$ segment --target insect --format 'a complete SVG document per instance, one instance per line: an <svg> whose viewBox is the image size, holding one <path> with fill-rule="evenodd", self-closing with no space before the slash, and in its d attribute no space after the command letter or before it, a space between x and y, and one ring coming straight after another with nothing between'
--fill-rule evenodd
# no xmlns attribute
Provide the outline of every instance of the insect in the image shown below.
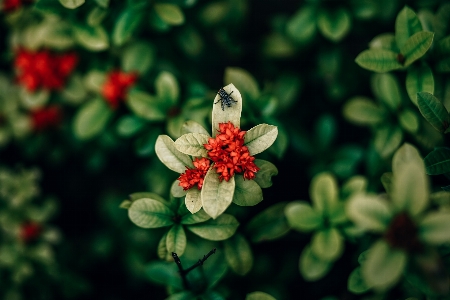
<svg viewBox="0 0 450 300"><path fill-rule="evenodd" d="M230 106L234 103L232 102L236 103L239 101L234 100L231 96L231 95L233 92L233 91L229 94L222 88L220 88L217 94L221 97L220 98L217 102L213 103L216 104L220 101L222 110L224 111L225 105L228 107L232 107Z"/></svg>

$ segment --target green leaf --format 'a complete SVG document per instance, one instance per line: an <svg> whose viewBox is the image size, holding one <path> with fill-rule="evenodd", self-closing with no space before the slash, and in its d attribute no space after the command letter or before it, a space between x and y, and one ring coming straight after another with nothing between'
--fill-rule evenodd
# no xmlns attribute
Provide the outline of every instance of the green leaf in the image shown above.
<svg viewBox="0 0 450 300"><path fill-rule="evenodd" d="M286 25L286 31L289 37L290 37L296 42L301 44L306 43L311 40L314 36L316 32L316 11L312 6L304 5L290 19Z"/></svg>
<svg viewBox="0 0 450 300"><path fill-rule="evenodd" d="M251 155L255 155L262 152L268 148L273 144L277 137L278 133L278 129L276 126L265 124L260 124L247 131L244 137L244 143L247 147Z"/></svg>
<svg viewBox="0 0 450 300"><path fill-rule="evenodd" d="M420 240L422 240L429 244L436 245L448 244L450 240L450 215L448 212L441 211L437 212L428 213L420 222L419 227L419 232Z"/></svg>
<svg viewBox="0 0 450 300"><path fill-rule="evenodd" d="M158 244L157 249L157 253L158 257L162 260L171 261L173 261L173 258L170 252L168 252L166 245L167 235L167 231L161 238Z"/></svg>
<svg viewBox="0 0 450 300"><path fill-rule="evenodd" d="M191 120L187 120L183 125L181 131L182 134L193 133L197 133L204 134L209 136L209 134L205 128L203 126L196 122Z"/></svg>
<svg viewBox="0 0 450 300"><path fill-rule="evenodd" d="M129 195L129 198L131 201L135 201L144 198L149 198L160 202L164 204L168 204L168 201L167 201L163 198L157 194L152 192L137 192Z"/></svg>
<svg viewBox="0 0 450 300"><path fill-rule="evenodd" d="M406 5L400 12L397 16L395 26L395 36L398 48L402 48L405 44L408 39L414 34L418 32L422 31L422 26L419 19L413 10Z"/></svg>
<svg viewBox="0 0 450 300"><path fill-rule="evenodd" d="M398 116L399 118L399 122L402 128L406 130L411 133L416 133L418 130L420 125L419 120L418 114L414 111L410 109L406 109L402 111L401 111Z"/></svg>
<svg viewBox="0 0 450 300"><path fill-rule="evenodd" d="M166 244L167 252L170 253L175 252L179 257L183 254L186 247L186 237L185 232L182 225L176 224L174 224L168 232L167 235L166 240Z"/></svg>
<svg viewBox="0 0 450 300"><path fill-rule="evenodd" d="M320 259L328 261L333 261L339 258L343 251L344 246L343 242L343 238L339 232L336 228L327 228L316 232L312 238L311 245L311 249L312 253Z"/></svg>
<svg viewBox="0 0 450 300"><path fill-rule="evenodd" d="M410 165L413 164L419 167L421 173L425 173L425 168L422 157L419 152L415 147L408 143L404 143L395 153L392 159L392 172L395 174L399 173L402 168L406 165Z"/></svg>
<svg viewBox="0 0 450 300"><path fill-rule="evenodd" d="M317 25L319 29L325 37L334 42L337 42L347 35L351 27L351 18L350 14L345 8L339 8L334 10L323 10L319 13L317 21Z"/></svg>
<svg viewBox="0 0 450 300"><path fill-rule="evenodd" d="M343 114L346 119L351 122L360 125L375 125L381 123L385 118L385 111L380 107L374 103L371 99L362 96L358 96L353 98L346 102L343 108Z"/></svg>
<svg viewBox="0 0 450 300"><path fill-rule="evenodd" d="M247 294L245 300L275 300L277 299L268 294L263 292L257 291Z"/></svg>
<svg viewBox="0 0 450 300"><path fill-rule="evenodd" d="M405 164L400 167L398 171L394 174L391 198L393 203L397 209L397 211L408 211L411 216L417 216L427 207L428 203L429 188L427 175L425 173L422 166L415 164Z"/></svg>
<svg viewBox="0 0 450 300"><path fill-rule="evenodd" d="M19 92L21 103L24 108L28 110L32 110L41 108L45 106L48 102L50 98L50 91L45 89L40 90L32 92L30 92L26 89L22 87L19 91Z"/></svg>
<svg viewBox="0 0 450 300"><path fill-rule="evenodd" d="M424 158L424 162L426 167L426 173L430 175L437 175L444 174L450 172L450 148L440 147L435 149L431 152Z"/></svg>
<svg viewBox="0 0 450 300"><path fill-rule="evenodd" d="M136 72L140 74L144 74L151 68L154 63L155 57L155 48L150 44L142 41L140 42L134 43L124 49L121 62L122 70L126 72Z"/></svg>
<svg viewBox="0 0 450 300"><path fill-rule="evenodd" d="M170 192L173 197L180 198L186 196L187 192L179 185L180 181L178 179L176 180L175 180L171 186L171 188Z"/></svg>
<svg viewBox="0 0 450 300"><path fill-rule="evenodd" d="M117 123L117 127L116 128L117 132L120 136L127 137L133 136L135 134L145 126L145 122L141 119L131 115L125 115L120 118Z"/></svg>
<svg viewBox="0 0 450 300"><path fill-rule="evenodd" d="M90 27L86 26L73 26L73 32L74 36L78 43L87 49L91 51L99 51L106 50L109 46L109 40L108 35L105 29L101 26Z"/></svg>
<svg viewBox="0 0 450 300"><path fill-rule="evenodd" d="M131 221L138 226L144 228L155 228L167 226L171 225L174 223L173 219L174 213L171 209L162 203L156 200L148 198L145 198L134 201L131 206L128 210L128 214Z"/></svg>
<svg viewBox="0 0 450 300"><path fill-rule="evenodd" d="M433 95L434 91L434 79L432 71L426 64L423 64L419 66L414 65L408 68L407 72L406 81L406 88L409 96L412 102L417 106L417 93L422 92L427 92Z"/></svg>
<svg viewBox="0 0 450 300"><path fill-rule="evenodd" d="M419 109L421 113L428 122L437 130L441 132L445 132L450 124L450 118L447 110L443 104L433 95L429 93L425 92L417 93L417 102Z"/></svg>
<svg viewBox="0 0 450 300"><path fill-rule="evenodd" d="M137 155L142 157L143 156L148 156L152 155L155 151L155 144L158 137L162 131L162 130L158 129L154 129L143 133L135 140L135 147Z"/></svg>
<svg viewBox="0 0 450 300"><path fill-rule="evenodd" d="M253 257L252 253L251 248L248 242L243 236L239 234L235 234L234 236L224 242L224 250L226 261L233 271L239 275L243 276L247 274L251 269L253 265Z"/></svg>
<svg viewBox="0 0 450 300"><path fill-rule="evenodd" d="M374 74L372 82L373 89L377 97L393 112L397 112L398 108L401 104L401 96L400 87L396 78L396 77L389 73L382 74Z"/></svg>
<svg viewBox="0 0 450 300"><path fill-rule="evenodd" d="M366 230L370 230L376 232L383 232L388 226L394 214L388 203L377 196L360 193L353 196L348 201L346 209L348 217L360 227Z"/></svg>
<svg viewBox="0 0 450 300"><path fill-rule="evenodd" d="M89 101L80 108L76 114L74 118L73 129L75 134L77 138L84 140L91 138L100 133L105 127L112 115L112 111L106 103L106 102L101 99L97 98Z"/></svg>
<svg viewBox="0 0 450 300"><path fill-rule="evenodd" d="M159 74L155 80L155 87L157 96L166 106L170 107L174 105L178 102L179 94L179 88L178 83L175 77L171 73L163 71Z"/></svg>
<svg viewBox="0 0 450 300"><path fill-rule="evenodd" d="M153 282L161 285L166 286L174 287L179 290L183 290L183 286L180 275L178 269L176 265L173 261L169 262L153 261L146 266L145 272L147 277Z"/></svg>
<svg viewBox="0 0 450 300"><path fill-rule="evenodd" d="M407 264L407 255L403 251L392 249L384 240L378 240L370 249L366 260L362 265L362 274L365 282L371 287L381 289L386 289L392 286L400 279L401 275Z"/></svg>
<svg viewBox="0 0 450 300"><path fill-rule="evenodd" d="M288 232L290 228L286 220L284 212L286 204L286 202L282 202L274 205L266 209L254 217L247 225L246 230L248 231L252 241L256 243L259 242L276 239L282 236Z"/></svg>
<svg viewBox="0 0 450 300"><path fill-rule="evenodd" d="M216 218L224 212L232 202L235 188L235 180L232 176L229 181L220 181L219 176L214 168L210 168L205 176L201 192L202 205L204 210L209 215L214 219Z"/></svg>
<svg viewBox="0 0 450 300"><path fill-rule="evenodd" d="M183 135L175 141L175 145L178 150L183 153L189 155L196 157L208 157L207 152L203 144L207 144L210 137L211 136L203 134L197 133L189 133Z"/></svg>
<svg viewBox="0 0 450 300"><path fill-rule="evenodd" d="M184 173L187 167L194 168L191 158L187 155L177 150L173 141L169 136L165 135L160 135L157 140L155 144L155 151L159 159L170 169L178 173Z"/></svg>
<svg viewBox="0 0 450 300"><path fill-rule="evenodd" d="M134 32L139 26L144 16L144 12L133 7L134 8L123 10L118 17L113 29L112 34L112 40L115 46L120 46L126 43L132 36Z"/></svg>
<svg viewBox="0 0 450 300"><path fill-rule="evenodd" d="M193 214L197 212L201 209L202 205L201 191L199 190L195 187L191 188L187 192L185 199L185 204L188 210Z"/></svg>
<svg viewBox="0 0 450 300"><path fill-rule="evenodd" d="M171 4L158 3L154 5L154 8L156 12L161 19L168 24L173 25L180 25L184 23L184 16L182 11L179 7L179 6Z"/></svg>
<svg viewBox="0 0 450 300"><path fill-rule="evenodd" d="M285 206L285 212L286 218L290 226L294 229L301 231L311 231L318 228L323 225L323 220L321 215L310 206L310 204L304 201L294 201Z"/></svg>
<svg viewBox="0 0 450 300"><path fill-rule="evenodd" d="M316 211L320 214L326 216L330 213L330 209L335 206L338 200L338 188L336 180L332 174L327 172L324 172L317 175L313 178L311 182L309 191L313 206Z"/></svg>
<svg viewBox="0 0 450 300"><path fill-rule="evenodd" d="M60 3L65 7L70 9L74 9L84 4L85 2L85 0L59 0Z"/></svg>
<svg viewBox="0 0 450 300"><path fill-rule="evenodd" d="M402 68L402 64L399 63L397 59L397 53L388 50L380 49L370 49L362 52L356 57L355 62L362 67L369 70L380 73L387 72L397 69Z"/></svg>
<svg viewBox="0 0 450 300"><path fill-rule="evenodd" d="M373 38L369 44L370 49L381 49L388 50L395 53L398 53L399 51L397 47L394 34L390 33L383 33Z"/></svg>
<svg viewBox="0 0 450 300"><path fill-rule="evenodd" d="M181 223L181 224L188 225L195 224L207 221L208 220L212 218L203 210L200 210L194 214L190 214L188 213L182 216Z"/></svg>
<svg viewBox="0 0 450 300"><path fill-rule="evenodd" d="M370 289L370 288L365 282L362 275L361 267L357 267L357 268L353 270L349 276L348 281L347 287L349 291L355 294L360 294L364 293Z"/></svg>
<svg viewBox="0 0 450 300"><path fill-rule="evenodd" d="M326 261L328 260L323 260L314 255L309 244L303 250L300 257L299 264L299 268L300 272L306 281L315 281L321 278L326 275L332 266L332 262Z"/></svg>
<svg viewBox="0 0 450 300"><path fill-rule="evenodd" d="M275 165L268 161L263 160L259 159L255 159L254 162L260 170L256 173L256 178L255 176L254 181L262 188L267 188L272 186L272 176L274 176L278 174L278 170Z"/></svg>
<svg viewBox="0 0 450 300"><path fill-rule="evenodd" d="M232 83L222 88L230 95L232 92L232 98L238 102L232 104L230 108L226 106L224 110L222 110L219 99L221 97L217 94L213 101L212 120L212 136L215 137L219 131L219 123L226 123L230 122L236 127L240 128L240 122L242 107L242 98L240 92Z"/></svg>
<svg viewBox="0 0 450 300"><path fill-rule="evenodd" d="M259 88L257 83L253 76L247 71L241 68L233 67L227 67L225 71L224 80L225 83L235 83L238 90L245 96L249 97L248 101L249 100L255 100L259 98L260 94Z"/></svg>
<svg viewBox="0 0 450 300"><path fill-rule="evenodd" d="M166 119L166 113L161 109L161 105L155 97L142 91L136 90L138 89L133 89L128 93L126 103L130 110L134 112L138 116L147 120L152 121L161 121Z"/></svg>
<svg viewBox="0 0 450 300"><path fill-rule="evenodd" d="M165 298L165 300L191 300L195 299L195 295L193 294L189 291L185 291L170 295L169 297Z"/></svg>
<svg viewBox="0 0 450 300"><path fill-rule="evenodd" d="M374 143L375 148L381 157L386 158L392 154L400 145L403 139L403 132L399 127L395 126L384 126L376 130L375 134Z"/></svg>
<svg viewBox="0 0 450 300"><path fill-rule="evenodd" d="M222 214L215 219L211 219L205 222L195 224L187 226L187 229L199 236L203 238L208 240L215 241L225 240L229 238L234 234L236 230L239 225L239 223L234 216L226 214Z"/></svg>
<svg viewBox="0 0 450 300"><path fill-rule="evenodd" d="M260 186L253 180L245 180L242 175L235 175L235 189L232 202L240 206L253 206L259 203L263 200L263 194Z"/></svg>
<svg viewBox="0 0 450 300"><path fill-rule="evenodd" d="M433 41L434 33L425 31L420 32L416 33L407 40L403 47L400 48L400 53L404 56L405 60L403 64L405 67L408 66L418 59L422 57L426 53L430 47Z"/></svg>
<svg viewBox="0 0 450 300"><path fill-rule="evenodd" d="M347 180L343 185L340 192L341 196L341 199L347 199L351 196L355 194L365 192L368 184L368 180L364 176L356 175Z"/></svg>

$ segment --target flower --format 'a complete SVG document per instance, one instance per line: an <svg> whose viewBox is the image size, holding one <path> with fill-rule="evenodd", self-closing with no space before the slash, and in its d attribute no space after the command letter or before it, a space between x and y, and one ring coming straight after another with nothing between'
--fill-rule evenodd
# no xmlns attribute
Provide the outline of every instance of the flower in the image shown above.
<svg viewBox="0 0 450 300"><path fill-rule="evenodd" d="M50 106L49 107L37 109L31 112L31 117L34 130L39 131L46 129L50 127L54 127L61 123L62 117L62 112L59 106Z"/></svg>
<svg viewBox="0 0 450 300"><path fill-rule="evenodd" d="M16 54L14 65L16 69L17 76L16 78L18 83L24 86L27 90L32 92L39 88L43 88L51 90L57 90L63 88L66 80L75 67L78 61L78 56L74 53L55 54L47 50L38 51L36 52L23 49L19 49Z"/></svg>
<svg viewBox="0 0 450 300"><path fill-rule="evenodd" d="M2 10L6 12L10 12L14 11L18 9L25 4L29 4L33 2L32 0L5 0L3 1Z"/></svg>
<svg viewBox="0 0 450 300"><path fill-rule="evenodd" d="M126 97L127 90L136 82L137 78L137 74L133 73L126 73L119 70L115 70L108 73L106 81L104 85L103 84L102 93L103 97L105 98L112 109L116 109L121 101L123 101Z"/></svg>
<svg viewBox="0 0 450 300"><path fill-rule="evenodd" d="M183 187L183 190L188 190L197 185L199 191L201 190L203 183L204 178L206 174L210 167L210 161L206 158L196 158L193 162L195 168L193 169L187 168L186 172L181 174L178 179L180 181L179 186Z"/></svg>
<svg viewBox="0 0 450 300"><path fill-rule="evenodd" d="M240 128L236 127L229 121L228 123L219 123L219 134L214 138L209 138L208 143L204 145L209 157L214 163L214 167L220 175L219 178L221 182L224 178L227 182L236 173L244 173L244 179L255 179L255 174L259 169L254 162L255 158L251 156L248 149L244 144L244 136L247 131L241 131Z"/></svg>
<svg viewBox="0 0 450 300"><path fill-rule="evenodd" d="M25 242L25 243L36 239L40 234L42 230L42 226L38 223L34 222L26 222L21 225L20 230L20 239Z"/></svg>

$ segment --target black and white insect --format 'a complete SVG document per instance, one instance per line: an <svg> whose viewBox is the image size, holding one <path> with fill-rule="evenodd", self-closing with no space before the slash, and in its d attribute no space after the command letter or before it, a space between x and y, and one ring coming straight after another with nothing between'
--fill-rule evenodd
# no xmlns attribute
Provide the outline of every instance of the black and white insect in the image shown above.
<svg viewBox="0 0 450 300"><path fill-rule="evenodd" d="M221 97L220 98L217 102L213 103L216 104L219 102L221 102L221 107L224 112L225 105L228 107L232 107L230 106L234 103L232 102L236 103L239 101L234 100L231 96L231 95L233 92L233 91L229 94L222 88L220 88L217 94Z"/></svg>

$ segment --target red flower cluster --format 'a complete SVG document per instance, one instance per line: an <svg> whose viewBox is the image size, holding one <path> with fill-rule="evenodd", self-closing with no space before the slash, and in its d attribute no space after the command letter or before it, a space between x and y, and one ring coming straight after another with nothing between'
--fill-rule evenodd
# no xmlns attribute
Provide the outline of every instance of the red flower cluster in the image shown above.
<svg viewBox="0 0 450 300"><path fill-rule="evenodd" d="M137 79L137 74L133 73L126 73L121 71L115 70L117 71L111 71L107 76L106 82L103 86L102 90L102 94L112 108L115 109L119 106L120 101L125 100L127 91L129 87L133 85Z"/></svg>
<svg viewBox="0 0 450 300"><path fill-rule="evenodd" d="M33 222L27 222L21 225L19 235L20 235L20 239L26 243L27 242L37 239L40 234L42 231L42 227L39 223Z"/></svg>
<svg viewBox="0 0 450 300"><path fill-rule="evenodd" d="M34 91L38 88L43 88L52 90L61 89L64 85L67 78L73 70L78 62L78 56L74 53L56 54L47 50L37 51L37 52L20 49L17 52L14 64L17 74L17 81L24 86L30 91Z"/></svg>
<svg viewBox="0 0 450 300"><path fill-rule="evenodd" d="M255 174L259 169L254 162L255 158L249 154L248 148L244 144L244 136L247 131L242 131L230 122L219 124L219 134L214 138L209 138L208 143L203 145L208 151L208 155L214 163L214 167L220 175L219 179L228 181L234 174L243 172L244 178L249 180L255 178Z"/></svg>
<svg viewBox="0 0 450 300"><path fill-rule="evenodd" d="M15 10L19 8L24 4L29 4L33 2L32 0L5 0L3 1L2 10L6 12L10 12Z"/></svg>
<svg viewBox="0 0 450 300"><path fill-rule="evenodd" d="M183 187L183 190L188 190L194 186L197 185L199 191L202 187L204 178L206 174L210 167L210 161L206 158L196 158L193 163L195 167L194 169L187 168L186 172L180 175L178 179L180 181L179 186Z"/></svg>
<svg viewBox="0 0 450 300"><path fill-rule="evenodd" d="M50 106L49 107L43 108L38 109L31 112L31 114L33 129L37 131L41 131L50 127L54 127L60 124L62 120L62 112L59 106Z"/></svg>

